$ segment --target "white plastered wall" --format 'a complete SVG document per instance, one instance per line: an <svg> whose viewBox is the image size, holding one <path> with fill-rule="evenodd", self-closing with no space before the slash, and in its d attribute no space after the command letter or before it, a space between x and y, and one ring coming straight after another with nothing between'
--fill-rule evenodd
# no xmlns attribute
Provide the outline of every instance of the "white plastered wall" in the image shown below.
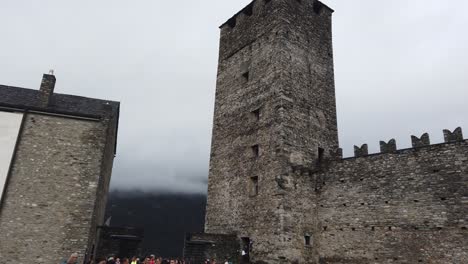
<svg viewBox="0 0 468 264"><path fill-rule="evenodd" d="M10 164L15 147L17 139L21 124L23 113L16 113L0 111L0 199L2 197L5 185Z"/></svg>

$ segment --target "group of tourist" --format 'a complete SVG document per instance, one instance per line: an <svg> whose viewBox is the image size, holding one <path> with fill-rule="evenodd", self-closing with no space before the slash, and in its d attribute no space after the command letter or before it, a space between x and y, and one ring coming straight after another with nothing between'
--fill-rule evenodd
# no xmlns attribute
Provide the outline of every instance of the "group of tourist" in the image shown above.
<svg viewBox="0 0 468 264"><path fill-rule="evenodd" d="M109 257L107 260L103 259L98 259L96 263L94 264L186 264L186 262L182 260L176 259L164 259L160 257L157 258L153 255L147 257L141 258L135 256L131 258L127 258Z"/></svg>
<svg viewBox="0 0 468 264"><path fill-rule="evenodd" d="M121 258L115 257L101 258L97 258L88 264L200 264L198 263L192 263L191 261L187 261L182 259L164 259L160 257L156 257L155 255L151 255L143 258L139 258L135 256L131 258ZM78 254L74 252L69 259L60 264L78 264ZM215 259L211 260L207 259L203 264L232 264L228 261L222 262L217 262Z"/></svg>

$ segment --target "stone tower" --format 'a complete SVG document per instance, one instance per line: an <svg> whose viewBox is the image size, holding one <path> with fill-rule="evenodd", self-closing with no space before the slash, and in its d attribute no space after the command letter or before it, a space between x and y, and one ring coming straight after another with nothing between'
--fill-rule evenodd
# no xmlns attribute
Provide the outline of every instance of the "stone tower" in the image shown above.
<svg viewBox="0 0 468 264"><path fill-rule="evenodd" d="M311 262L318 258L314 241L317 232L316 187L317 177L312 176L332 158L339 155L335 98L332 41L332 10L317 0L255 0L221 26L221 37L209 179L207 212L205 232L215 234L235 234L243 243L242 247L249 253L251 261L264 261L271 263Z"/></svg>

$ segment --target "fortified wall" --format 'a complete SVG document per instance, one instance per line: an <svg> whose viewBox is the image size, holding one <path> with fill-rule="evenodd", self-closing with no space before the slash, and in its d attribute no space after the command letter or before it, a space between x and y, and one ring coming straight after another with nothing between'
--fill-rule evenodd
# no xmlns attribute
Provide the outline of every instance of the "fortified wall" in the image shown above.
<svg viewBox="0 0 468 264"><path fill-rule="evenodd" d="M430 136L412 137L413 145L411 149L397 150L395 139L381 143L381 153L368 155L367 145L355 148L355 157L343 159L338 140L334 79L332 33L332 9L317 0L255 0L221 26L221 36L208 190L208 199L205 232L188 239L186 243L186 258L194 254L200 257L223 261L237 251L235 261L247 263L334 263L338 264L393 263L468 263L467 221L468 213L468 141L464 140L461 129L443 131L446 139L443 144L430 145ZM233 237L237 237L237 243L228 243Z"/></svg>
<svg viewBox="0 0 468 264"><path fill-rule="evenodd" d="M387 143L381 141L381 153L367 155L366 145L361 148L355 147L355 157L334 161L324 165L322 172L309 174L315 182L315 190L318 194L317 209L319 235L312 246L317 247L322 263L465 263L468 259L468 205L468 140L463 140L462 130L458 128L453 132L444 130L445 143L430 145L427 133L420 138L412 137L413 148L397 150L394 139Z"/></svg>

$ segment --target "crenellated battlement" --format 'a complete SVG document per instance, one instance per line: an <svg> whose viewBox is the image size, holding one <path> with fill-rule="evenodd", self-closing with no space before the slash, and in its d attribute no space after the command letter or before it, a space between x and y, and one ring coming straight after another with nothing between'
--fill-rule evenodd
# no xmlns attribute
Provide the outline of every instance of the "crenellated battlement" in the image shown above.
<svg viewBox="0 0 468 264"><path fill-rule="evenodd" d="M414 148L422 147L430 145L430 138L428 133L425 133L419 138L413 135L411 136L412 146Z"/></svg>
<svg viewBox="0 0 468 264"><path fill-rule="evenodd" d="M365 156L392 153L396 153L400 150L397 148L396 139L392 139L387 142L383 141L380 141L380 153L369 154L368 149L368 144L364 144L360 147L355 145L354 148L354 158L365 157ZM447 129L443 129L444 139L444 144L460 142L464 141L464 139L461 126L452 131ZM414 149L431 146L429 133L425 133L420 137L412 135L411 138L412 145L412 149ZM409 150L407 149L399 149L402 150Z"/></svg>
<svg viewBox="0 0 468 264"><path fill-rule="evenodd" d="M231 28L231 29L235 27L236 27L238 19L240 21L245 19L245 17L249 17L253 15L254 13L254 5L260 0L254 0L249 4L220 26L220 29ZM270 1L264 1L265 3Z"/></svg>
<svg viewBox="0 0 468 264"><path fill-rule="evenodd" d="M235 28L238 24L238 22L244 22L247 18L253 16L251 15L256 15L261 12L265 9L271 4L275 2L279 2L281 0L254 0L249 4L221 25L219 29L231 29ZM321 2L317 0L296 0L294 1L290 1L299 4L304 4L311 3L312 9L316 14L320 14L324 8L331 12L335 11L329 7Z"/></svg>
<svg viewBox="0 0 468 264"><path fill-rule="evenodd" d="M268 36L268 33L277 32L279 27L289 23L288 21L297 21L295 14L299 10L305 14L304 16L329 18L333 10L324 4L317 0L254 0L220 26L221 32L220 60L227 59L240 50L250 45L263 36Z"/></svg>

